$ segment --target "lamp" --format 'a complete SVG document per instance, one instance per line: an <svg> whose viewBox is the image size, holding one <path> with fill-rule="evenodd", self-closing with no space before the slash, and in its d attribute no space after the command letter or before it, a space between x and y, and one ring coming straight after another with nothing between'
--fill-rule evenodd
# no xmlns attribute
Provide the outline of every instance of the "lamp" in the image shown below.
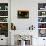
<svg viewBox="0 0 46 46"><path fill-rule="evenodd" d="M32 25L30 27L29 25L29 30L34 30L35 27Z"/></svg>
<svg viewBox="0 0 46 46"><path fill-rule="evenodd" d="M12 23L11 24L11 30L16 30L16 26Z"/></svg>

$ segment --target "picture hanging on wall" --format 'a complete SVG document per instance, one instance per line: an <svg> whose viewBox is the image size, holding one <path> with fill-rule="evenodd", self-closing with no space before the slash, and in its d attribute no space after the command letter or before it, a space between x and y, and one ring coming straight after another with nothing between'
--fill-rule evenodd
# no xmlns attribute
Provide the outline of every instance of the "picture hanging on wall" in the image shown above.
<svg viewBox="0 0 46 46"><path fill-rule="evenodd" d="M39 37L46 37L46 29L39 29Z"/></svg>
<svg viewBox="0 0 46 46"><path fill-rule="evenodd" d="M17 13L17 17L20 18L25 18L23 19L28 18L29 18L29 11L18 10Z"/></svg>
<svg viewBox="0 0 46 46"><path fill-rule="evenodd" d="M5 35L5 37L8 37L8 23L0 23L0 35Z"/></svg>

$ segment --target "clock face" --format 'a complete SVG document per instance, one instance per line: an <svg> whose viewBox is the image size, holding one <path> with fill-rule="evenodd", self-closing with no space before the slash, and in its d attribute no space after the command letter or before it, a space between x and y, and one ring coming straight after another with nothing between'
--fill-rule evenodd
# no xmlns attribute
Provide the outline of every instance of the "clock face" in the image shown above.
<svg viewBox="0 0 46 46"><path fill-rule="evenodd" d="M45 29L41 29L40 33L43 34L45 34Z"/></svg>
<svg viewBox="0 0 46 46"><path fill-rule="evenodd" d="M46 37L46 29L40 29L39 32L39 36L42 37Z"/></svg>

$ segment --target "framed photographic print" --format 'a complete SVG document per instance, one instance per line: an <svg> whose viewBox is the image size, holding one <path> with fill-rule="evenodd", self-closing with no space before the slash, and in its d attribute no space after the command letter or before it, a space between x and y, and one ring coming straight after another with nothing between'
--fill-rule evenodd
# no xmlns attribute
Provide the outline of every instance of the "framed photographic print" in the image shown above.
<svg viewBox="0 0 46 46"><path fill-rule="evenodd" d="M24 11L18 10L17 13L17 17L20 18L29 18L29 11Z"/></svg>
<svg viewBox="0 0 46 46"><path fill-rule="evenodd" d="M5 35L5 37L8 37L8 23L0 23L0 35Z"/></svg>

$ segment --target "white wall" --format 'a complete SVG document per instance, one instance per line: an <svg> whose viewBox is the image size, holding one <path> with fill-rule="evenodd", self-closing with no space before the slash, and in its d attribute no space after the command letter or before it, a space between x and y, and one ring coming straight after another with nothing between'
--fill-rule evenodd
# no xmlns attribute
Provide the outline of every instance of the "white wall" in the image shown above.
<svg viewBox="0 0 46 46"><path fill-rule="evenodd" d="M0 0L0 3L8 3L8 0Z"/></svg>
<svg viewBox="0 0 46 46"><path fill-rule="evenodd" d="M43 40L43 38L39 38L34 36L38 36L38 29L37 31L38 23L38 17L37 19L38 15L38 3L46 3L46 0L11 0L11 22L15 24L16 26L16 30L17 28L16 32L18 29L18 33L20 29L22 32L27 30L29 31L28 28L30 26L33 24L35 26L35 30L36 34L32 33L34 34L33 37L34 35L33 42L33 46L42 46L44 45L40 45L44 43ZM21 10L19 9L25 9L29 10L29 19L18 19L17 16L17 10ZM22 31L22 30L23 30L24 31ZM25 33L26 33L27 32L25 32ZM41 41L41 39L42 39L42 40ZM39 43L39 44L38 45L38 43Z"/></svg>
<svg viewBox="0 0 46 46"><path fill-rule="evenodd" d="M29 0L19 0L21 1L15 0L16 1L12 0L11 3L11 12L12 18L11 16L12 23L13 21L16 26L17 30L26 30L30 27L29 26L33 25L31 24L35 25L36 28L37 18L37 2L35 1L30 0L32 1ZM17 16L17 11L22 9L29 10L29 19L18 19ZM35 5L32 5L33 4Z"/></svg>

